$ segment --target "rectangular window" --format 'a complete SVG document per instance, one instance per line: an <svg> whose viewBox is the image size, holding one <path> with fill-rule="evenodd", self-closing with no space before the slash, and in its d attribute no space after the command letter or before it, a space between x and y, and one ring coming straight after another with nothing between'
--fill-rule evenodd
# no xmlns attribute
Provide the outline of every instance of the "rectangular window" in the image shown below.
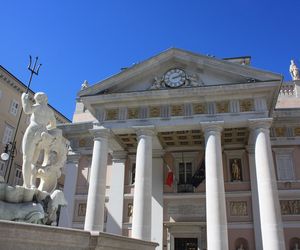
<svg viewBox="0 0 300 250"><path fill-rule="evenodd" d="M134 163L132 164L131 175L131 184L134 184L135 182L135 178L136 168L136 164Z"/></svg>
<svg viewBox="0 0 300 250"><path fill-rule="evenodd" d="M192 163L190 162L185 162L187 163L180 162L179 165L179 184L191 184L192 180Z"/></svg>
<svg viewBox="0 0 300 250"><path fill-rule="evenodd" d="M4 161L0 161L0 176L4 177L6 170L6 163Z"/></svg>
<svg viewBox="0 0 300 250"><path fill-rule="evenodd" d="M278 180L284 181L285 180L294 180L295 178L294 172L293 155L293 151L292 149L288 149L284 148L286 149L274 149L275 153L276 159L277 172Z"/></svg>
<svg viewBox="0 0 300 250"><path fill-rule="evenodd" d="M10 109L10 113L15 116L17 115L18 111L19 103L15 100L14 99L11 103Z"/></svg>
<svg viewBox="0 0 300 250"><path fill-rule="evenodd" d="M6 125L4 131L4 133L2 141L3 144L7 144L7 143L11 142L13 136L14 128L11 126L7 124Z"/></svg>
<svg viewBox="0 0 300 250"><path fill-rule="evenodd" d="M15 175L13 183L13 185L22 185L22 170L20 168L16 168L15 171Z"/></svg>

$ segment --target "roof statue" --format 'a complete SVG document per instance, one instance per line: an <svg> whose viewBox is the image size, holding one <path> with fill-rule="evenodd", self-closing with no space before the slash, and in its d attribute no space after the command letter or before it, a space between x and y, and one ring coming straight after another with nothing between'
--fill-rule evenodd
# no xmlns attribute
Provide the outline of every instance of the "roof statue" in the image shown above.
<svg viewBox="0 0 300 250"><path fill-rule="evenodd" d="M300 80L300 77L299 70L294 60L291 60L291 62L289 70L290 74L291 74L292 80Z"/></svg>

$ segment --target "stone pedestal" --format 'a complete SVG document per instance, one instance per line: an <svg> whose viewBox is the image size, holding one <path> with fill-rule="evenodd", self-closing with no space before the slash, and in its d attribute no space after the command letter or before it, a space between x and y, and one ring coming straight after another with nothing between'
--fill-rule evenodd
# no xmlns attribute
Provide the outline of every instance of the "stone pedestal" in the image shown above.
<svg viewBox="0 0 300 250"><path fill-rule="evenodd" d="M95 136L94 140L93 155L92 159L91 170L89 180L89 186L88 193L86 214L85 219L84 230L91 231L103 231L104 223L104 210L105 202L106 180L107 165L108 145L108 130L104 129L97 130L93 130L92 132Z"/></svg>
<svg viewBox="0 0 300 250"><path fill-rule="evenodd" d="M134 193L133 210L132 233L132 237L143 240L151 240L151 220L152 186L152 142L153 130L141 128L137 130L138 142L136 157L136 171Z"/></svg>
<svg viewBox="0 0 300 250"><path fill-rule="evenodd" d="M201 124L204 130L206 143L205 152L206 180L206 207L207 229L207 245L208 249L217 249L228 250L228 237L227 226L226 207L225 196L223 168L222 157L221 140L222 122L209 122L204 124Z"/></svg>

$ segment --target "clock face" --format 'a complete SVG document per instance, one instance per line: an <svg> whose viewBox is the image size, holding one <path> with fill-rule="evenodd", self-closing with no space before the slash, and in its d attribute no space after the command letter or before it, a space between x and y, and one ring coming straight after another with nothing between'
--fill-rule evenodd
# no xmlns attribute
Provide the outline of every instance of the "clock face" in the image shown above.
<svg viewBox="0 0 300 250"><path fill-rule="evenodd" d="M182 86L185 82L186 78L186 75L184 71L180 69L172 69L168 71L167 71L164 76L164 80L167 86L172 87L178 87Z"/></svg>

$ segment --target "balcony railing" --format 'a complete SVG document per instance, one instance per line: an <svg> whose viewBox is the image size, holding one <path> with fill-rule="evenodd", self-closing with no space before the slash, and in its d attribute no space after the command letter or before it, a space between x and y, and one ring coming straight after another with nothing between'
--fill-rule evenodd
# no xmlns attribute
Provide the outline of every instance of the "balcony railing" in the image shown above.
<svg viewBox="0 0 300 250"><path fill-rule="evenodd" d="M289 82L287 83L283 83L281 87L280 94L281 95L287 95L292 96L290 95L295 95L295 84L293 82Z"/></svg>
<svg viewBox="0 0 300 250"><path fill-rule="evenodd" d="M190 193L194 192L194 188L192 184L178 184L177 187L177 192L180 193Z"/></svg>

